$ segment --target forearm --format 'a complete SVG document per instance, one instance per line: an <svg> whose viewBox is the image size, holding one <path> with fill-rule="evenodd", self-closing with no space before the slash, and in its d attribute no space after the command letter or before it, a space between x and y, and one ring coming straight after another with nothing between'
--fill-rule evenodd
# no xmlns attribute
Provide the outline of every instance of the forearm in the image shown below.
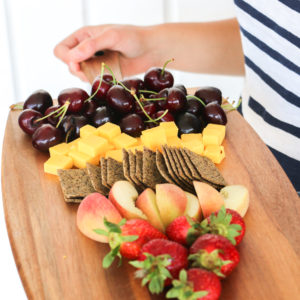
<svg viewBox="0 0 300 300"><path fill-rule="evenodd" d="M219 74L242 75L244 72L244 61L238 24L236 19L231 19L222 21L203 23L174 23L157 25L145 28L146 32L145 36L147 39L144 43L148 43L149 55L153 55L155 60L158 65L163 65L164 61L170 58L175 58L175 61L168 67L185 71L206 73Z"/></svg>

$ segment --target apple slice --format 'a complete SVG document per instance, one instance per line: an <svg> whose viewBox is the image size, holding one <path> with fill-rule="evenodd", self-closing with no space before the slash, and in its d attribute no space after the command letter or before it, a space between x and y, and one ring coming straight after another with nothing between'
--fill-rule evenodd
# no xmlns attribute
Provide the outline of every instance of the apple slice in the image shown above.
<svg viewBox="0 0 300 300"><path fill-rule="evenodd" d="M143 219L148 219L141 210L134 205L138 197L138 193L134 186L128 181L118 181L113 184L109 193L109 198L119 211L124 218L129 219L134 219L138 218Z"/></svg>
<svg viewBox="0 0 300 300"><path fill-rule="evenodd" d="M179 216L184 215L188 201L185 192L179 187L173 184L166 183L164 184L156 184L156 200L163 224L167 227L175 218Z"/></svg>
<svg viewBox="0 0 300 300"><path fill-rule="evenodd" d="M109 221L113 223L118 223L122 220L122 216L113 204L104 196L98 193L92 193L83 199L80 204L77 211L77 226L80 231L86 236L98 242L107 243L108 241L106 236L95 233L93 229L100 229L107 230L104 224L104 217Z"/></svg>
<svg viewBox="0 0 300 300"><path fill-rule="evenodd" d="M160 214L156 201L156 196L153 190L149 188L147 188L140 194L136 202L136 206L145 214L150 224L152 225L159 230L163 232L164 232L165 229Z"/></svg>
<svg viewBox="0 0 300 300"><path fill-rule="evenodd" d="M245 186L241 185L230 185L221 189L220 193L224 200L225 204L225 208L229 208L234 210L238 212L242 217L244 217L248 209L249 205L249 194L248 190Z"/></svg>
<svg viewBox="0 0 300 300"><path fill-rule="evenodd" d="M194 195L188 192L185 192L188 201L187 202L186 210L185 210L184 214L187 215L196 220L200 220L201 218L201 209L200 204L198 198Z"/></svg>
<svg viewBox="0 0 300 300"><path fill-rule="evenodd" d="M203 182L195 181L193 182L196 193L199 200L203 215L204 218L208 217L211 213L218 211L224 204L225 206L223 198L219 192L214 188L208 184Z"/></svg>

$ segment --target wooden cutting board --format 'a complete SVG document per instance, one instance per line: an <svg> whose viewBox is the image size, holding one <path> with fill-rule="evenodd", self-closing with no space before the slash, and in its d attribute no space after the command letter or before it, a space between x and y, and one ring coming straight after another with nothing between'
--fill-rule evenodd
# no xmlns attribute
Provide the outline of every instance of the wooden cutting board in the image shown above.
<svg viewBox="0 0 300 300"><path fill-rule="evenodd" d="M16 264L27 295L29 299L61 299L65 300L120 299L164 299L164 295L150 296L147 289L140 286L140 280L134 279L134 269L125 261L121 267L114 265L109 270L103 270L101 266L102 259L108 250L108 246L88 239L77 230L75 221L77 206L64 203L62 193L56 176L48 175L43 172L43 164L49 156L35 150L31 145L31 139L20 130L17 120L19 112L13 110L8 117L4 140L2 160L2 186L4 209L8 233ZM222 300L300 299L300 200L287 177L271 153L251 128L237 112L229 112L228 123L225 143L226 159L218 167L229 184L244 184L250 191L250 207L245 219L247 230L244 240L238 247L241 257L240 266L226 279L222 281Z"/></svg>

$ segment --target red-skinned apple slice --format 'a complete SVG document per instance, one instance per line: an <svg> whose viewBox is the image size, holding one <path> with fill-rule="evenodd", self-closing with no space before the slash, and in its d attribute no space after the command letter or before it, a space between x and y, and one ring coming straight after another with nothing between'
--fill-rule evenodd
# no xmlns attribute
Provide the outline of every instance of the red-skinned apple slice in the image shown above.
<svg viewBox="0 0 300 300"><path fill-rule="evenodd" d="M224 204L225 206L223 198L219 192L214 188L208 184L203 182L195 181L193 182L196 193L199 200L203 215L204 218L208 217L211 213L218 211Z"/></svg>
<svg viewBox="0 0 300 300"><path fill-rule="evenodd" d="M104 224L104 217L110 222L114 223L118 223L122 220L122 216L110 200L109 200L104 196L98 193L92 193L83 199L80 204L77 211L77 226L80 231L86 236L98 242L107 243L108 241L106 236L95 233L93 229L102 229L106 230L106 226Z"/></svg>
<svg viewBox="0 0 300 300"><path fill-rule="evenodd" d="M188 201L185 192L179 187L173 184L166 183L164 184L156 184L156 200L159 211L163 222L166 228L175 218L179 216L184 215Z"/></svg>
<svg viewBox="0 0 300 300"><path fill-rule="evenodd" d="M109 193L109 198L118 210L122 216L128 219L134 219L138 218L143 219L148 219L141 210L134 205L138 197L138 193L134 186L130 182L126 181L116 181L113 185Z"/></svg>
<svg viewBox="0 0 300 300"><path fill-rule="evenodd" d="M201 207L198 198L194 195L188 192L185 192L185 193L187 197L187 204L186 209L184 214L187 215L196 220L201 220Z"/></svg>
<svg viewBox="0 0 300 300"><path fill-rule="evenodd" d="M139 195L137 200L136 202L136 206L146 215L148 220L150 224L160 231L164 232L165 229L160 214L156 201L156 196L153 190L149 188L147 188Z"/></svg>

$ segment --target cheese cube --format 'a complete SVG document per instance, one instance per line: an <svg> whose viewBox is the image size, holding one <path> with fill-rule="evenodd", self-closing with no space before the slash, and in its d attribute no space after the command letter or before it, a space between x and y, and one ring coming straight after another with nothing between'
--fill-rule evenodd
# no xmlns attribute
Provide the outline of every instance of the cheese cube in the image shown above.
<svg viewBox="0 0 300 300"><path fill-rule="evenodd" d="M167 145L171 147L176 147L178 148L182 146L182 142L181 139L176 136L172 137L168 137L167 140Z"/></svg>
<svg viewBox="0 0 300 300"><path fill-rule="evenodd" d="M202 155L204 150L204 146L202 142L198 140L190 140L192 141L182 142L182 147L186 148L200 155Z"/></svg>
<svg viewBox="0 0 300 300"><path fill-rule="evenodd" d="M121 149L124 148L126 149L132 146L138 145L137 144L137 139L132 137L129 135L125 133L121 133L121 134L117 136L112 139L112 142L117 149Z"/></svg>
<svg viewBox="0 0 300 300"><path fill-rule="evenodd" d="M109 146L108 142L106 139L99 136L93 135L89 136L81 139L78 143L78 151L86 154L93 157L102 155L108 150Z"/></svg>
<svg viewBox="0 0 300 300"><path fill-rule="evenodd" d="M59 155L67 155L67 154L70 150L71 146L69 144L65 143L62 143L58 144L54 146L49 148L50 156Z"/></svg>
<svg viewBox="0 0 300 300"><path fill-rule="evenodd" d="M68 155L70 157L73 159L73 164L78 168L85 168L87 162L92 164L97 165L99 164L100 156L97 156L93 157L86 154L78 151L76 150L71 150Z"/></svg>
<svg viewBox="0 0 300 300"><path fill-rule="evenodd" d="M202 142L202 134L200 133L190 133L188 134L182 134L181 136L181 140L185 142L191 141L194 140L198 140Z"/></svg>
<svg viewBox="0 0 300 300"><path fill-rule="evenodd" d="M178 135L178 128L175 123L176 122L173 121L169 122L161 122L159 126L165 130L165 134L167 138L172 137L177 137Z"/></svg>
<svg viewBox="0 0 300 300"><path fill-rule="evenodd" d="M144 150L144 146L142 145L138 145L136 146L130 147L126 150L129 150L133 152L134 153L137 151L143 151Z"/></svg>
<svg viewBox="0 0 300 300"><path fill-rule="evenodd" d="M70 150L78 150L78 143L81 138L78 138L74 140L73 141L68 143L69 147L70 145Z"/></svg>
<svg viewBox="0 0 300 300"><path fill-rule="evenodd" d="M120 162L124 161L123 160L123 156L122 149L116 149L118 150L113 150L107 151L105 156L106 158L110 157Z"/></svg>
<svg viewBox="0 0 300 300"><path fill-rule="evenodd" d="M87 137L91 135L96 135L97 133L96 128L88 124L89 125L86 125L80 128L80 137L83 138Z"/></svg>
<svg viewBox="0 0 300 300"><path fill-rule="evenodd" d="M111 140L115 137L121 134L121 130L119 126L110 122L108 122L100 126L96 129L97 135L98 135L107 139L107 140Z"/></svg>
<svg viewBox="0 0 300 300"><path fill-rule="evenodd" d="M203 155L211 159L214 163L219 164L225 158L225 154L224 147L221 145L208 145L207 147L206 145Z"/></svg>
<svg viewBox="0 0 300 300"><path fill-rule="evenodd" d="M204 145L221 145L225 137L225 127L224 125L214 124L208 124L206 128L205 127L202 133L203 135L203 141Z"/></svg>
<svg viewBox="0 0 300 300"><path fill-rule="evenodd" d="M57 170L60 169L69 169L73 167L73 162L72 158L64 155L52 155L44 164L44 172L47 173L55 175L57 175Z"/></svg>
<svg viewBox="0 0 300 300"><path fill-rule="evenodd" d="M226 131L226 127L225 125L217 124L210 123L208 124L207 124L206 128L218 130L225 136Z"/></svg>
<svg viewBox="0 0 300 300"><path fill-rule="evenodd" d="M141 139L142 143L144 146L149 148L154 151L158 150L157 149L161 150L161 146L167 144L167 139L165 131L162 127L158 126L150 129L144 130L142 133Z"/></svg>

